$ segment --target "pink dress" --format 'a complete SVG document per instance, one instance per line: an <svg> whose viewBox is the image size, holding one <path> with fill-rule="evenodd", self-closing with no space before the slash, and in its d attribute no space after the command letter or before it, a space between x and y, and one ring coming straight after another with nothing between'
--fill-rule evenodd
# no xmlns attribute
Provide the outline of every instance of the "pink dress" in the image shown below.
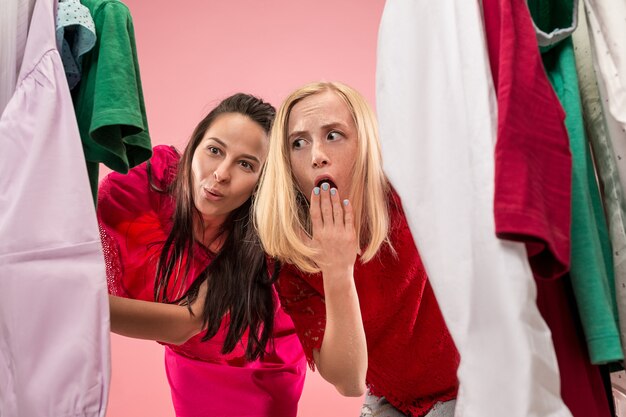
<svg viewBox="0 0 626 417"><path fill-rule="evenodd" d="M219 353L228 329L223 325L215 337L206 342L201 342L202 334L197 335L181 346L165 345L165 364L175 410L178 417L205 416L252 416L256 417L295 416L305 377L306 361L291 320L281 308L276 308L274 337L264 358L250 362L245 360L245 338L230 354ZM175 204L171 196L154 190L149 183L146 162L132 169L127 175L112 173L103 180L99 188L98 214L106 262L107 278L110 294L152 301L156 263L163 244L172 226L172 216ZM174 179L179 156L172 147L156 146L151 161L152 184L164 190ZM196 246L191 262L190 279L186 286L211 262L211 257Z"/></svg>

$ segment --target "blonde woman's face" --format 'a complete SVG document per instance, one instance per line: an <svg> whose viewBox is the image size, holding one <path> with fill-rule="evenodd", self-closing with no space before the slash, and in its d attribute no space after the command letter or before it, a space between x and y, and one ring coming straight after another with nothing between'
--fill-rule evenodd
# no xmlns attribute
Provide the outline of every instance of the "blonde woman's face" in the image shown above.
<svg viewBox="0 0 626 417"><path fill-rule="evenodd" d="M358 147L358 133L351 112L343 100L334 91L325 91L303 99L293 106L288 122L288 141L290 162L293 174L301 191L309 198L314 187L320 186L322 182L326 182L338 189L341 198L348 198L351 194L352 178Z"/></svg>
<svg viewBox="0 0 626 417"><path fill-rule="evenodd" d="M206 132L202 140L194 152L192 163L192 171L194 203L196 207L206 220L217 221L223 221L229 213L243 204L251 195L258 181L261 169L266 159L268 150L268 138L262 127L248 117L237 113L226 113L217 117Z"/></svg>

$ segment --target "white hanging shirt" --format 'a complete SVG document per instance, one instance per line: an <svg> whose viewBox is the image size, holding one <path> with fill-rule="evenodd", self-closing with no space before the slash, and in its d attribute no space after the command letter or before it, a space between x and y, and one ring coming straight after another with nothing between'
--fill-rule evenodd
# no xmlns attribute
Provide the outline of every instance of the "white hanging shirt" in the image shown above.
<svg viewBox="0 0 626 417"><path fill-rule="evenodd" d="M594 57L598 67L598 78L602 79L601 83L605 86L610 115L619 123L622 132L626 132L626 0L584 0L589 28L589 32L594 51Z"/></svg>
<svg viewBox="0 0 626 417"><path fill-rule="evenodd" d="M539 313L535 301L536 291L524 244L499 240L495 235L494 214L494 152L497 118L496 101L486 48L479 2L450 0L430 1L394 0L386 3L379 32L377 75L377 106L386 173L402 199L409 223L443 314L462 358L458 373L460 388L455 415L466 417L540 417L572 416L560 397L558 368L549 330Z"/></svg>

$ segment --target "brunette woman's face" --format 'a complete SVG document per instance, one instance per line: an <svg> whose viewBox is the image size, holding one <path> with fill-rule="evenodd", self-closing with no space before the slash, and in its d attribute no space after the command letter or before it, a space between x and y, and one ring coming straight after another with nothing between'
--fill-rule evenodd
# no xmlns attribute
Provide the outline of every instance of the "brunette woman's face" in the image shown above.
<svg viewBox="0 0 626 417"><path fill-rule="evenodd" d="M229 213L243 204L251 195L258 181L261 169L266 160L268 149L268 139L267 135L261 126L248 117L237 113L228 113L218 116L212 123L194 152L191 166L194 204L205 220L221 222L226 219Z"/></svg>
<svg viewBox="0 0 626 417"><path fill-rule="evenodd" d="M334 91L325 91L305 98L294 105L291 111L288 122L288 139L290 163L294 177L300 189L308 199L314 187L319 186L324 182L328 182L331 187L337 188L341 197L349 198L351 194L352 177L358 148L358 133L351 113L345 102Z"/></svg>

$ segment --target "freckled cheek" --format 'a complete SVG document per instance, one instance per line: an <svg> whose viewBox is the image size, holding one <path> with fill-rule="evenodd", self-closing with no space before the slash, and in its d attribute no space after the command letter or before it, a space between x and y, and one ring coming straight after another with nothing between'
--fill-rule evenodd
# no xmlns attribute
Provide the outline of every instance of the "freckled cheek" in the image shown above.
<svg viewBox="0 0 626 417"><path fill-rule="evenodd" d="M306 188L307 184L307 179L305 166L303 163L302 158L293 158L292 156L291 161L291 170L294 177L296 181L298 186L302 189Z"/></svg>
<svg viewBox="0 0 626 417"><path fill-rule="evenodd" d="M306 192L307 185L307 181L305 175L304 177L303 173L298 170L294 170L293 173L296 183L296 184L301 190Z"/></svg>

